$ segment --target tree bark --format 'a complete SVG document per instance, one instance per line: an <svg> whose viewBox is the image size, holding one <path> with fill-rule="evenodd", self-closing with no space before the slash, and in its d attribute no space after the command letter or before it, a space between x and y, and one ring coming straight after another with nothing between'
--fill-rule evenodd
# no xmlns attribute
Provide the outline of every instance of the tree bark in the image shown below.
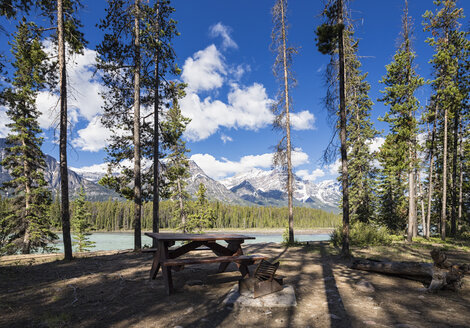
<svg viewBox="0 0 470 328"><path fill-rule="evenodd" d="M186 231L186 216L184 210L184 206L182 194L183 192L181 186L181 182L179 178L178 178L177 182L178 194L178 198L180 210L180 216L183 228L182 231L184 234Z"/></svg>
<svg viewBox="0 0 470 328"><path fill-rule="evenodd" d="M431 254L434 263L408 262L390 262L370 260L357 260L353 262L352 267L354 269L381 273L393 275L408 279L420 281L428 285L428 291L436 291L445 288L456 290L460 288L462 284L462 280L464 276L469 270L469 264L455 265L451 263L443 252L437 249L432 249Z"/></svg>
<svg viewBox="0 0 470 328"><path fill-rule="evenodd" d="M141 250L141 212L142 208L141 189L141 162L140 153L141 155L140 146L140 71L141 67L140 40L140 0L135 0L134 11L134 60L135 69L134 74L134 129L133 133L134 151L134 209L135 207L134 216L134 250Z"/></svg>
<svg viewBox="0 0 470 328"><path fill-rule="evenodd" d="M451 236L456 236L456 231L457 224L456 226L457 217L456 219L457 213L456 214L457 206L457 172L458 168L457 164L458 160L458 156L459 122L459 108L456 108L454 115L453 136L453 150L452 148L453 153L452 172L452 194L451 217Z"/></svg>
<svg viewBox="0 0 470 328"><path fill-rule="evenodd" d="M155 62L155 70L154 111L154 124L153 151L154 155L153 170L153 179L154 183L153 188L153 213L152 230L155 234L159 232L159 163L159 83L159 54L157 49L154 60ZM159 3L157 0L157 7L156 38L158 43L159 37L159 9L158 7ZM152 247L155 248L157 247L157 241L153 238L153 243Z"/></svg>
<svg viewBox="0 0 470 328"><path fill-rule="evenodd" d="M285 11L284 4L281 0L281 11L282 29L283 51L284 82L285 104L286 116L286 120L285 122L286 126L287 150L286 148L287 156L287 163L288 179L287 183L288 199L288 205L289 215L288 219L289 229L289 243L294 243L293 216L293 177L292 173L291 150L290 120L289 103L289 93L288 82L287 61L286 37L285 28L285 20L284 22Z"/></svg>
<svg viewBox="0 0 470 328"><path fill-rule="evenodd" d="M408 222L407 241L412 243L412 239L415 235L416 210L415 201L415 187L414 183L415 179L414 172L412 151L410 146L410 152L409 175L409 205Z"/></svg>
<svg viewBox="0 0 470 328"><path fill-rule="evenodd" d="M429 183L428 193L427 220L426 224L427 230L425 236L425 238L429 239L430 235L431 212L432 199L433 189L433 184L434 152L434 145L436 130L436 124L438 108L436 103L436 105L433 123L433 128L431 136L430 153L429 158L430 156L429 173L428 179Z"/></svg>
<svg viewBox="0 0 470 328"><path fill-rule="evenodd" d="M62 225L64 249L64 259L68 261L73 259L70 231L69 193L68 178L67 151L67 129L68 125L67 110L67 93L66 70L65 45L65 36L63 0L57 0L57 17L58 39L59 80L60 90L60 136L59 140L60 158L61 199L61 209Z"/></svg>
<svg viewBox="0 0 470 328"><path fill-rule="evenodd" d="M22 253L25 254L29 254L31 249L31 241L30 239L31 233L30 231L31 223L28 218L30 209L31 199L31 186L30 173L29 164L25 158L23 161L23 166L25 181L25 212L24 214L26 227L25 234L23 238L23 242ZM23 149L26 149L26 144L24 138L22 141Z"/></svg>
<svg viewBox="0 0 470 328"><path fill-rule="evenodd" d="M447 132L448 126L447 122L448 118L448 110L446 107L444 110L444 134L443 139L444 137L443 154L443 171L442 184L443 182L442 191L442 197L441 220L441 239L444 240L446 239L446 224L447 202L446 204L447 198Z"/></svg>
<svg viewBox="0 0 470 328"><path fill-rule="evenodd" d="M423 191L422 184L420 177L419 168L417 171L417 177L419 188L420 199L421 207L422 229L423 236L427 235L426 234L427 228L426 219L426 215L424 201L424 195Z"/></svg>
<svg viewBox="0 0 470 328"><path fill-rule="evenodd" d="M463 147L463 130L462 125L460 122L459 143L459 153L460 161L459 159L460 166L459 189L458 210L458 216L456 224L456 225L458 229L458 226L462 220L463 197L463 160L464 156Z"/></svg>
<svg viewBox="0 0 470 328"><path fill-rule="evenodd" d="M345 74L344 38L343 4L343 0L338 0L338 26L340 27L339 32L338 44L339 60L339 80L340 102L340 131L341 151L342 173L342 207L343 214L342 247L342 257L350 257L349 238L349 201L348 178L347 144L347 128L345 86L346 79Z"/></svg>

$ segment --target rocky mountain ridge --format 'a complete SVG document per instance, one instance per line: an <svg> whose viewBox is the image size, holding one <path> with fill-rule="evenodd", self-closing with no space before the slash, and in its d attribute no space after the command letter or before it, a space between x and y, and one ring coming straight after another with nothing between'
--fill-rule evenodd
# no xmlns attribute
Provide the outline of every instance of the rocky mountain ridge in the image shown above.
<svg viewBox="0 0 470 328"><path fill-rule="evenodd" d="M256 169L241 173L221 181L217 181L208 176L194 161L190 161L190 176L188 180L187 191L194 196L201 182L206 186L208 199L217 200L225 203L252 206L252 205L265 206L287 206L287 194L283 191L286 179L286 173L275 169L268 171ZM306 181L294 176L295 185L294 200L294 206L303 206L322 209L328 211L339 212L338 206L341 196L338 181L328 180L317 183ZM106 174L107 170L106 163L82 168L69 168L69 187L72 198L78 194L79 190L83 186L89 200L95 201L111 199L119 199L119 195L97 183L100 178ZM59 164L52 156L46 155L46 166L45 177L51 190L55 192L59 190L60 184ZM0 183L12 179L7 171L0 166ZM0 139L0 161L5 156L5 139Z"/></svg>

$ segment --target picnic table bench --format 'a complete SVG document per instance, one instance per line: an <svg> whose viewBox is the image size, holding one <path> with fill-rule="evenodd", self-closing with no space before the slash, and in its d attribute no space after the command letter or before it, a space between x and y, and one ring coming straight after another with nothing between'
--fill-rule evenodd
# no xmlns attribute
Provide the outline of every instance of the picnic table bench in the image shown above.
<svg viewBox="0 0 470 328"><path fill-rule="evenodd" d="M155 279L161 267L167 295L170 295L174 291L171 270L180 271L185 265L196 264L201 264L220 263L218 272L224 272L229 264L232 262L236 263L240 272L243 277L249 274L248 266L268 257L261 255L244 255L242 250L241 245L246 239L256 239L254 237L237 234L195 234L173 233L146 233L146 235L154 239L157 243L157 248L149 250L154 253L152 265L150 272L150 278ZM203 247L212 251L217 256L211 257L178 258L191 251L199 250ZM175 245L176 241L185 241L187 243L173 249L168 248ZM224 246L216 242L219 241L225 241L228 245Z"/></svg>

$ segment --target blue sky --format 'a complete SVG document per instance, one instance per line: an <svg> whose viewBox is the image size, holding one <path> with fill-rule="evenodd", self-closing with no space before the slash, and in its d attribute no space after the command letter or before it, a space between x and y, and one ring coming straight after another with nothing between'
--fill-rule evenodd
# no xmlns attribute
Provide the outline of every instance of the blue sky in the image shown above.
<svg viewBox="0 0 470 328"><path fill-rule="evenodd" d="M192 118L186 137L191 156L212 178L221 179L255 168L270 169L272 148L280 137L277 132L272 131L269 104L276 95L279 86L272 74L273 55L269 49L272 25L270 12L274 0L249 0L227 1L208 0L188 1L178 0L172 2L176 9L174 17L178 22L178 29L181 34L174 42L178 65L184 70L179 79L188 83L187 96L181 103L183 113ZM335 177L335 165L322 165L321 157L332 136L332 128L322 103L325 92L323 73L329 58L316 50L314 30L321 22L322 1L290 0L289 5L289 42L300 51L294 58L293 69L299 85L292 91L294 117L292 141L296 151L294 155L295 172L300 176L317 182ZM100 103L99 91L102 87L92 74L95 45L101 41L102 34L95 26L104 13L105 1L83 1L85 7L81 12L85 37L89 42L85 55L77 58L69 74L72 94L70 116L73 124L69 152L69 166L77 168L103 164L105 156L103 149L107 132L99 125ZM377 99L383 86L378 82L385 73L385 65L391 61L399 41L403 0L355 0L350 6L356 29L356 37L360 39L359 54L371 88L370 96L374 103L372 117L377 129L386 130L387 126L376 120L387 110ZM429 79L431 66L427 63L434 52L424 41L430 35L422 30L422 14L428 9L435 10L431 0L409 0L410 15L414 18L414 47L417 53L418 73ZM58 146L54 143L53 131L55 112L50 110L56 102L53 97L42 93L37 101L42 112L41 125L45 131L44 151L58 158ZM0 137L6 134L4 108L0 108ZM424 105L429 95L429 88L423 87L417 95ZM2 35L1 52L8 52L6 35ZM470 2L461 0L459 4L468 14ZM3 19L2 25L11 31L15 24ZM467 29L469 24L466 17L465 22ZM375 146L381 144L378 138Z"/></svg>

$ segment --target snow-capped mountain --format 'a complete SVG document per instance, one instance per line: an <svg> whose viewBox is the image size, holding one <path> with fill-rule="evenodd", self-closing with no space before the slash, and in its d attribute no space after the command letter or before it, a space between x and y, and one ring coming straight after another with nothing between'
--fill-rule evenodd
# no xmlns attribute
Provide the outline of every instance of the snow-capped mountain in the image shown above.
<svg viewBox="0 0 470 328"><path fill-rule="evenodd" d="M190 194L195 195L200 183L204 184L207 190L207 198L231 204L269 206L287 206L287 196L283 189L286 183L286 173L278 170L266 170L254 169L217 182L210 177L193 161L189 161L190 165L190 176L188 180L187 190ZM328 211L339 212L338 204L341 198L338 182L331 180L324 181L317 184L295 177L294 205L323 209ZM115 199L119 197L116 193L96 183L108 172L106 163L87 167L69 169L69 186L72 197L78 194L81 186L83 186L89 200L105 200L110 197ZM60 186L59 164L53 157L46 155L47 168L45 172L45 177L51 190L58 190ZM0 184L11 179L9 172L0 166ZM0 139L0 162L4 156L5 139ZM150 168L150 163L146 162L143 166L145 170Z"/></svg>
<svg viewBox="0 0 470 328"><path fill-rule="evenodd" d="M70 169L68 171L69 189L71 197L73 198L77 196L82 185L87 195L87 199L93 201L107 200L108 198L117 199L120 197L116 193L96 183L85 178L81 175ZM49 155L45 155L46 169L44 172L44 177L50 190L54 193L60 189L60 166L56 159ZM11 177L8 171L0 165L0 186L3 182L11 180ZM6 154L5 150L6 144L6 139L0 137L0 163Z"/></svg>
<svg viewBox="0 0 470 328"><path fill-rule="evenodd" d="M286 172L276 170L266 171L258 169L253 170L239 174L221 181L226 187L243 199L261 205L285 205L287 202L287 194L283 191L287 180ZM332 180L327 180L316 184L312 182L305 181L294 175L294 198L296 206L307 206L337 212L339 211L338 205L341 197L339 189L339 183Z"/></svg>

